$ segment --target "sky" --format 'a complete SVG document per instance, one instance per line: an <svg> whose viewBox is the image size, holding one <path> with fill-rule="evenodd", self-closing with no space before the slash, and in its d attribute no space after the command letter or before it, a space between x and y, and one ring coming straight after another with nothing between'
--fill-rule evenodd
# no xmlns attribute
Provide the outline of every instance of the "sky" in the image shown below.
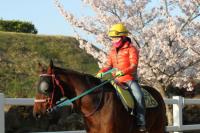
<svg viewBox="0 0 200 133"><path fill-rule="evenodd" d="M61 35L72 36L74 35L72 27L65 21L63 16L59 13L58 9L56 8L53 0L0 0L0 19L7 20L18 20L32 22L35 26L38 31L38 34L49 35ZM65 9L70 11L74 13L78 16L82 15L84 13L86 14L90 14L90 9L87 8L89 7L83 7L82 4L81 0L60 0L61 3L64 4Z"/></svg>
<svg viewBox="0 0 200 133"><path fill-rule="evenodd" d="M16 20L27 21L33 23L38 31L38 34L49 35L58 35L73 36L74 34L72 27L64 18L59 12L59 10L55 7L54 0L0 0L0 19L9 20ZM64 6L66 10L67 10L71 12L76 15L74 16L80 17L84 15L94 15L92 10L88 7L83 5L82 0L59 0ZM152 0L151 5L152 6L154 6L158 4L158 0ZM179 11L176 12L179 13Z"/></svg>
<svg viewBox="0 0 200 133"><path fill-rule="evenodd" d="M74 34L72 27L70 25L59 12L59 10L55 7L54 0L0 0L0 19L7 20L16 20L27 21L33 23L38 31L38 34L53 35L60 35L73 36ZM94 15L92 10L88 7L83 5L82 0L59 0L64 6L66 10L70 11L78 17L80 17L84 15Z"/></svg>

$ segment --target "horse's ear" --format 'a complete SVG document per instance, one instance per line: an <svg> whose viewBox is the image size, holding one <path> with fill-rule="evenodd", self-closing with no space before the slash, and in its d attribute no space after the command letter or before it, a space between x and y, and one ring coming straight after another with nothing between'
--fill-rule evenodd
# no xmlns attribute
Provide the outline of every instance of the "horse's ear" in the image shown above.
<svg viewBox="0 0 200 133"><path fill-rule="evenodd" d="M47 72L50 74L55 73L53 71L54 67L53 60L51 58L50 62Z"/></svg>
<svg viewBox="0 0 200 133"><path fill-rule="evenodd" d="M52 58L50 61L50 65L49 65L52 70L54 66Z"/></svg>
<svg viewBox="0 0 200 133"><path fill-rule="evenodd" d="M38 67L41 68L42 68L42 65L39 61L38 63Z"/></svg>

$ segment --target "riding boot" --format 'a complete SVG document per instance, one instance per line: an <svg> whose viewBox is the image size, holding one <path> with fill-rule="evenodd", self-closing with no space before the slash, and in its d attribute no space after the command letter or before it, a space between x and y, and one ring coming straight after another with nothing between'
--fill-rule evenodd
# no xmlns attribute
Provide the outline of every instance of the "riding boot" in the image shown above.
<svg viewBox="0 0 200 133"><path fill-rule="evenodd" d="M141 131L145 130L145 124L146 126L145 117L145 112L146 112L145 108L144 95L139 85L136 81L130 81L126 83L128 84L127 85L131 88L131 91L135 99L136 103L136 116L137 120L136 121L140 131L141 128Z"/></svg>

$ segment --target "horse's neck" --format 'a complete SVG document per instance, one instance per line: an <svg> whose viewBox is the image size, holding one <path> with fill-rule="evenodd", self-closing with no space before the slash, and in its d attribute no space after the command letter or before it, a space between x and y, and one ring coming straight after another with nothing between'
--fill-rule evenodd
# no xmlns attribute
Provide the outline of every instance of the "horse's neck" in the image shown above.
<svg viewBox="0 0 200 133"><path fill-rule="evenodd" d="M69 79L71 83L72 92L73 90L77 97L79 95L88 89L87 87L88 87L86 79L82 76L77 75L73 76L75 75L71 75L70 79Z"/></svg>

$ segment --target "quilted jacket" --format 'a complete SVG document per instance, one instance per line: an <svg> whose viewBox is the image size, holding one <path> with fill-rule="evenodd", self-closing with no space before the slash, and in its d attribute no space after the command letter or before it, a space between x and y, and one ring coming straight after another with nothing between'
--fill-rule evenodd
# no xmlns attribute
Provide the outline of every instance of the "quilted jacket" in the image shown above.
<svg viewBox="0 0 200 133"><path fill-rule="evenodd" d="M112 68L116 68L124 73L124 76L117 77L116 80L121 83L127 82L128 81L133 80L135 79L134 75L136 75L137 68L138 64L138 51L133 45L133 44L127 41L127 42L124 43L122 47L118 49L114 47L111 48L111 50L108 55L107 64L104 68L99 71L100 72L105 72Z"/></svg>

